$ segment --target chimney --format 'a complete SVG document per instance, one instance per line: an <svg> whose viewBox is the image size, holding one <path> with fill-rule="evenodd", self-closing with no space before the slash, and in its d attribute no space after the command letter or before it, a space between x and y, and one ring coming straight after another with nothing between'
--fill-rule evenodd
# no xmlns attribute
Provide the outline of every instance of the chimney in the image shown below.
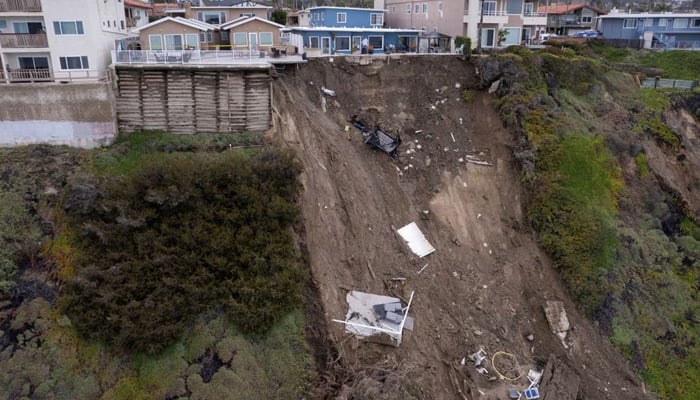
<svg viewBox="0 0 700 400"><path fill-rule="evenodd" d="M193 14L192 9L192 4L190 0L185 0L184 2L185 18L196 18L196 15Z"/></svg>

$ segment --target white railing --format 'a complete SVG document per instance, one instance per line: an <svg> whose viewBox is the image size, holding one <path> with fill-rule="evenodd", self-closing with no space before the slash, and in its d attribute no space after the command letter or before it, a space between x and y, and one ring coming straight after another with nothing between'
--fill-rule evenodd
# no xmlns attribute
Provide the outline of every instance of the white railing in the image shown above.
<svg viewBox="0 0 700 400"><path fill-rule="evenodd" d="M41 2L40 0L0 0L0 12L38 12L42 11Z"/></svg>
<svg viewBox="0 0 700 400"><path fill-rule="evenodd" d="M264 51L256 50L185 50L141 51L126 50L122 51L112 51L112 64L226 64L267 62L267 59L272 55Z"/></svg>
<svg viewBox="0 0 700 400"><path fill-rule="evenodd" d="M108 76L105 71L89 70L68 70L54 71L47 69L12 69L7 71L7 77L0 69L0 83L23 83L46 82L53 82L55 81L63 83L92 82L108 80Z"/></svg>
<svg viewBox="0 0 700 400"><path fill-rule="evenodd" d="M47 48L48 44L47 37L45 33L32 34L24 33L21 34L17 33L0 33L0 45L5 48Z"/></svg>

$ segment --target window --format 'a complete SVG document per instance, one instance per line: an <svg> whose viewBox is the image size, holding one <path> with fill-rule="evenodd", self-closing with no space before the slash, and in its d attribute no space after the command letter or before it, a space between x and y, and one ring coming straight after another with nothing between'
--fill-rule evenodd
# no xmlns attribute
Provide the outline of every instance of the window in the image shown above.
<svg viewBox="0 0 700 400"><path fill-rule="evenodd" d="M259 35L260 45L263 46L272 46L273 44L273 36L272 32L260 32Z"/></svg>
<svg viewBox="0 0 700 400"><path fill-rule="evenodd" d="M110 26L111 28L111 23L108 19L107 24L108 29Z"/></svg>
<svg viewBox="0 0 700 400"><path fill-rule="evenodd" d="M534 3L530 2L528 2L524 4L524 15L527 16L532 16L534 13Z"/></svg>
<svg viewBox="0 0 700 400"><path fill-rule="evenodd" d="M384 47L384 37L382 36L368 36L368 41L369 45L373 47L375 49L383 49Z"/></svg>
<svg viewBox="0 0 700 400"><path fill-rule="evenodd" d="M383 14L379 13L374 13L370 14L370 25L376 26L375 25L381 26L382 24L383 26Z"/></svg>
<svg viewBox="0 0 700 400"><path fill-rule="evenodd" d="M405 9L406 13L410 14L411 12L411 4L406 4Z"/></svg>
<svg viewBox="0 0 700 400"><path fill-rule="evenodd" d="M688 24L688 18L675 18L673 22L673 28L676 29L682 29L687 28Z"/></svg>
<svg viewBox="0 0 700 400"><path fill-rule="evenodd" d="M163 48L162 43L162 39L161 35L149 35L149 46L151 50L162 50Z"/></svg>
<svg viewBox="0 0 700 400"><path fill-rule="evenodd" d="M691 22L691 27L695 28L699 28L700 26L700 19L693 19Z"/></svg>
<svg viewBox="0 0 700 400"><path fill-rule="evenodd" d="M319 48L319 37L309 37L309 47L312 48Z"/></svg>
<svg viewBox="0 0 700 400"><path fill-rule="evenodd" d="M485 15L489 15L491 16L496 15L496 2L494 1L483 1L482 4L483 9L482 10L482 14Z"/></svg>
<svg viewBox="0 0 700 400"><path fill-rule="evenodd" d="M590 15L584 15L582 16L581 17L581 23L591 23L592 21L592 16Z"/></svg>
<svg viewBox="0 0 700 400"><path fill-rule="evenodd" d="M637 19L624 19L623 24L623 29L635 29L637 26Z"/></svg>
<svg viewBox="0 0 700 400"><path fill-rule="evenodd" d="M214 42L213 33L211 32L207 32L207 42L212 43Z"/></svg>
<svg viewBox="0 0 700 400"><path fill-rule="evenodd" d="M396 6L392 6L392 10L391 8L392 12L391 10L392 13L396 13Z"/></svg>
<svg viewBox="0 0 700 400"><path fill-rule="evenodd" d="M7 28L7 21L5 20L0 20L0 29L3 29Z"/></svg>
<svg viewBox="0 0 700 400"><path fill-rule="evenodd" d="M652 27L653 25L653 19L651 18L646 18L645 21L645 27Z"/></svg>
<svg viewBox="0 0 700 400"><path fill-rule="evenodd" d="M67 57L59 57L60 65L63 70L85 69L89 69L88 58L85 56L71 56Z"/></svg>
<svg viewBox="0 0 700 400"><path fill-rule="evenodd" d="M247 36L246 32L235 32L234 35L234 40L233 44L236 46L247 46Z"/></svg>
<svg viewBox="0 0 700 400"><path fill-rule="evenodd" d="M49 62L47 57L18 57L18 64L20 69L49 69Z"/></svg>
<svg viewBox="0 0 700 400"><path fill-rule="evenodd" d="M123 20L120 21L121 29L124 30L125 28L125 21Z"/></svg>
<svg viewBox="0 0 700 400"><path fill-rule="evenodd" d="M229 31L225 31L225 30L220 32L221 36L221 40L224 42L228 42L229 40Z"/></svg>
<svg viewBox="0 0 700 400"><path fill-rule="evenodd" d="M443 4L444 3L440 2L438 4L438 9L439 11L443 11Z"/></svg>
<svg viewBox="0 0 700 400"><path fill-rule="evenodd" d="M427 14L428 12L428 5L427 3L423 3L422 6L422 12L423 14Z"/></svg>
<svg viewBox="0 0 700 400"><path fill-rule="evenodd" d="M415 12L416 14L420 13L420 4L415 4L414 10L414 14Z"/></svg>
<svg viewBox="0 0 700 400"><path fill-rule="evenodd" d="M80 35L84 34L83 24L82 21L53 21L54 33L57 35Z"/></svg>
<svg viewBox="0 0 700 400"><path fill-rule="evenodd" d="M661 27L666 27L667 25L667 19L665 18L660 18L659 21L658 26Z"/></svg>
<svg viewBox="0 0 700 400"><path fill-rule="evenodd" d="M242 13L241 12L240 17L253 17L256 15L253 13Z"/></svg>
<svg viewBox="0 0 700 400"><path fill-rule="evenodd" d="M164 34L165 40L166 50L184 50L183 36L179 34Z"/></svg>
<svg viewBox="0 0 700 400"><path fill-rule="evenodd" d="M199 33L199 40L201 43L205 43L207 42L206 38L206 34L204 33Z"/></svg>
<svg viewBox="0 0 700 400"><path fill-rule="evenodd" d="M347 14L343 12L340 12L336 14L337 18L337 23L346 23L347 18Z"/></svg>
<svg viewBox="0 0 700 400"><path fill-rule="evenodd" d="M197 19L204 22L217 25L226 22L226 12L197 12Z"/></svg>
<svg viewBox="0 0 700 400"><path fill-rule="evenodd" d="M345 50L347 51L351 50L350 45L350 37L348 36L337 36L335 39L335 50L337 51L341 51Z"/></svg>
<svg viewBox="0 0 700 400"><path fill-rule="evenodd" d="M198 34L187 34L185 35L186 45L186 49L189 50L195 50L199 48L198 38Z"/></svg>

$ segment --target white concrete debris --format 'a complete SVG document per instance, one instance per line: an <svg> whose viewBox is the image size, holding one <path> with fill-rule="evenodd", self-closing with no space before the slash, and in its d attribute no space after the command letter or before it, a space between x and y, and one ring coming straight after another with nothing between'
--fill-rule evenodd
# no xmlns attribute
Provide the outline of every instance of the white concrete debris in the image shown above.
<svg viewBox="0 0 700 400"><path fill-rule="evenodd" d="M412 251L421 258L432 253L436 250L428 241L418 227L415 222L411 222L411 223L397 230L397 232L404 240Z"/></svg>
<svg viewBox="0 0 700 400"><path fill-rule="evenodd" d="M332 90L324 87L322 86L321 90L322 90L324 94L329 95L327 96L335 97L336 95L335 91Z"/></svg>
<svg viewBox="0 0 700 400"><path fill-rule="evenodd" d="M559 337L565 348L569 347L565 341L571 326L568 320L564 306L562 301L546 301L544 308L545 315L553 333Z"/></svg>

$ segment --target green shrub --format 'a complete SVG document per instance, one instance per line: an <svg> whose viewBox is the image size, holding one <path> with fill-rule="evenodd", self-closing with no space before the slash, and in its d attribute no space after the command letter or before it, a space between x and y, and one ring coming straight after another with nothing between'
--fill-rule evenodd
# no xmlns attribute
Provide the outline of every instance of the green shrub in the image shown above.
<svg viewBox="0 0 700 400"><path fill-rule="evenodd" d="M297 219L298 210L292 202L298 187L297 176L301 169L291 154L269 150L247 157L238 152L215 154L153 154L141 160L131 173L118 179L88 177L72 182L63 201L68 223L75 233L75 245L79 249L75 276L67 280L61 292L61 306L82 335L112 343L127 349L155 352L172 342L195 316L214 307L223 307L244 332L263 332L278 318L299 304L302 272L288 227Z"/></svg>
<svg viewBox="0 0 700 400"><path fill-rule="evenodd" d="M465 89L462 93L461 97L462 101L466 103L470 103L472 102L474 97L474 93L473 91L469 89Z"/></svg>
<svg viewBox="0 0 700 400"><path fill-rule="evenodd" d="M645 153L640 152L635 157L634 155L634 160L637 167L638 173L640 178L644 178L648 176L649 172L649 168L647 158Z"/></svg>

